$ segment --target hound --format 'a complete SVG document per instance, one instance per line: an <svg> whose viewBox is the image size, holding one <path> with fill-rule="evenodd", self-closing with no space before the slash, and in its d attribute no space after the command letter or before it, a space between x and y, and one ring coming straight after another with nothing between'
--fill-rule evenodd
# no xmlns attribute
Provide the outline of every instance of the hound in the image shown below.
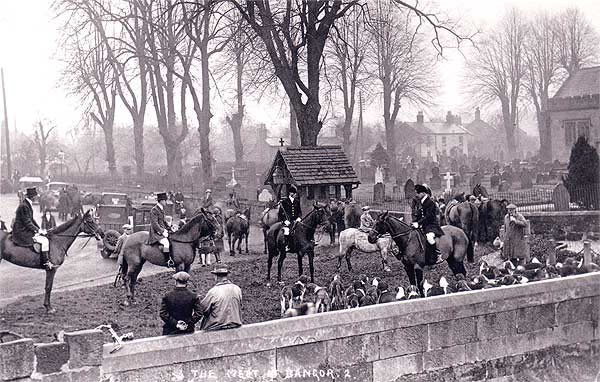
<svg viewBox="0 0 600 382"><path fill-rule="evenodd" d="M300 316L314 314L316 313L315 305L314 304L309 302L310 303L302 303L300 304L296 307L287 309L283 316L283 318Z"/></svg>
<svg viewBox="0 0 600 382"><path fill-rule="evenodd" d="M304 295L306 290L306 283L308 282L308 278L302 274L299 279L294 285L290 286L285 286L282 288L280 301L281 307L281 316L283 317L286 311L303 302Z"/></svg>
<svg viewBox="0 0 600 382"><path fill-rule="evenodd" d="M331 300L329 295L326 289L317 285L313 283L308 283L306 286L306 292L308 292L315 295L315 309L317 313L326 312L330 311L331 307Z"/></svg>
<svg viewBox="0 0 600 382"><path fill-rule="evenodd" d="M331 306L333 310L340 310L345 308L344 294L342 292L343 286L341 281L341 277L337 274L335 274L332 281L329 286L328 292L331 299Z"/></svg>

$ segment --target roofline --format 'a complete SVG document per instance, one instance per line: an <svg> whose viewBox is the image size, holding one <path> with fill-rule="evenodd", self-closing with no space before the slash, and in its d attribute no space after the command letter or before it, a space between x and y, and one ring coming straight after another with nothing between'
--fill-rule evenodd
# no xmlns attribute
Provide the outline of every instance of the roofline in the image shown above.
<svg viewBox="0 0 600 382"><path fill-rule="evenodd" d="M580 71L591 69L600 69L600 65L596 66L583 68L580 68L575 72L567 77L563 82L559 88L555 93L554 96L550 97L550 99L556 98L559 99L569 98L569 96L565 97L557 97L557 96L563 88L565 85L573 76L574 75ZM592 93L595 94L599 94L597 93ZM580 94L583 95L585 94Z"/></svg>

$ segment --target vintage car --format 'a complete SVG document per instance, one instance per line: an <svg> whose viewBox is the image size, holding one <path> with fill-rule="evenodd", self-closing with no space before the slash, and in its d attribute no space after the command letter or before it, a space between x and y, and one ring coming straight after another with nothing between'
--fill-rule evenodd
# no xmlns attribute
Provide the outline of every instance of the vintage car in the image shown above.
<svg viewBox="0 0 600 382"><path fill-rule="evenodd" d="M52 192L55 197L59 197L60 193L60 190L64 188L68 188L69 184L64 182L49 182L46 186L46 190L48 191L52 191Z"/></svg>
<svg viewBox="0 0 600 382"><path fill-rule="evenodd" d="M41 186L43 186L44 182L41 177L37 177L26 176L20 178L18 182L18 188L17 195L20 201L22 201L24 197L27 188L34 187L38 187L38 194L42 194L40 193L44 190L41 190ZM38 201L34 201L34 204L38 204Z"/></svg>

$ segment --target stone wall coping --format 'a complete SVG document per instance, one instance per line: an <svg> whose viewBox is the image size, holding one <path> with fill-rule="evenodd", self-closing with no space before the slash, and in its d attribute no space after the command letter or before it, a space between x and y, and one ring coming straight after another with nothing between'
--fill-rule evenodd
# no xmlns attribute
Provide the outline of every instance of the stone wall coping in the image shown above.
<svg viewBox="0 0 600 382"><path fill-rule="evenodd" d="M308 343L361 335L426 324L519 309L525 307L556 303L570 299L600 296L600 272L559 279L553 279L527 284L510 286L386 304L300 317L276 320L246 325L236 329L212 332L198 332L188 335L151 337L128 342L117 352L110 354L114 344L105 344L102 366L105 374L212 358L243 354Z"/></svg>
<svg viewBox="0 0 600 382"><path fill-rule="evenodd" d="M593 210L591 211L558 211L536 212L520 212L525 217L557 217L580 216L600 216L600 210Z"/></svg>

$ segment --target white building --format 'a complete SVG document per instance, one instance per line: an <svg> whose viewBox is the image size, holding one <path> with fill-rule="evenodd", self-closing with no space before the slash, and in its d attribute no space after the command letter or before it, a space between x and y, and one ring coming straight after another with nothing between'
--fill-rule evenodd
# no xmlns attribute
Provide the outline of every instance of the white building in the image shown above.
<svg viewBox="0 0 600 382"><path fill-rule="evenodd" d="M417 121L408 123L411 128L419 135L416 151L417 155L424 158L430 158L437 161L439 155L449 156L468 155L468 144L474 135L462 126L459 119L455 118L449 111L445 122L424 122L423 112L417 113Z"/></svg>

